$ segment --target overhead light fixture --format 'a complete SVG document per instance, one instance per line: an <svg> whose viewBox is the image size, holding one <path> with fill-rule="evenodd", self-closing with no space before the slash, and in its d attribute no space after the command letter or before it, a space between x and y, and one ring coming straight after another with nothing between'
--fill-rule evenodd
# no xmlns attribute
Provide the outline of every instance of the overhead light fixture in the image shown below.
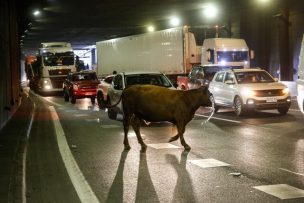
<svg viewBox="0 0 304 203"><path fill-rule="evenodd" d="M148 26L148 32L154 32L155 31L155 27L153 26Z"/></svg>
<svg viewBox="0 0 304 203"><path fill-rule="evenodd" d="M35 10L33 13L34 16L38 16L40 13L40 11L39 10Z"/></svg>
<svg viewBox="0 0 304 203"><path fill-rule="evenodd" d="M170 20L170 25L175 27L176 26L180 25L180 19L176 17L172 17Z"/></svg>

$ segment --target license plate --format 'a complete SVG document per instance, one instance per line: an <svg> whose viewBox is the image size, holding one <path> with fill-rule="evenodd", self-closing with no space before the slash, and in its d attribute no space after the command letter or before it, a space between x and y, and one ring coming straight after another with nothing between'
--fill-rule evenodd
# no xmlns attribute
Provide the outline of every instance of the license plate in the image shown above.
<svg viewBox="0 0 304 203"><path fill-rule="evenodd" d="M271 103L276 102L277 102L277 98L271 97L270 98L266 98L266 102L270 102L268 103L273 102Z"/></svg>

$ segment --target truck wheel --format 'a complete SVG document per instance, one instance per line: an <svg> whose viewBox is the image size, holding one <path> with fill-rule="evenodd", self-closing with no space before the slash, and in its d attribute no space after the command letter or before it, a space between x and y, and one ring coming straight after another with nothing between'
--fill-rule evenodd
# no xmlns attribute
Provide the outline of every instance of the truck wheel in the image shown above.
<svg viewBox="0 0 304 203"><path fill-rule="evenodd" d="M108 117L111 119L116 120L117 116L117 112L112 108L109 108L108 111Z"/></svg>
<svg viewBox="0 0 304 203"><path fill-rule="evenodd" d="M286 115L289 109L289 107L280 107L279 106L278 111L281 115Z"/></svg>
<svg viewBox="0 0 304 203"><path fill-rule="evenodd" d="M238 96L234 99L234 110L236 115L238 116L242 116L246 113L245 112L241 98Z"/></svg>
<svg viewBox="0 0 304 203"><path fill-rule="evenodd" d="M104 109L106 104L105 100L104 99L103 94L100 90L97 94L97 99L98 105L100 109Z"/></svg>
<svg viewBox="0 0 304 203"><path fill-rule="evenodd" d="M214 112L217 112L219 109L219 105L218 107L215 103L214 97L215 96L211 95L209 97L212 104L212 106L214 110Z"/></svg>

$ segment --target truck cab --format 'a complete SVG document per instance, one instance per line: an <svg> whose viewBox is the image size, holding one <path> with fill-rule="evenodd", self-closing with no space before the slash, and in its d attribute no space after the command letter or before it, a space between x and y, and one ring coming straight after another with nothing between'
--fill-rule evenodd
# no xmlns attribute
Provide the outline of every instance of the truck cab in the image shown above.
<svg viewBox="0 0 304 203"><path fill-rule="evenodd" d="M244 39L222 38L208 38L210 39L205 39L202 47L201 64L214 64L232 66L242 66L245 68L250 68L250 61L254 56L253 50L249 52L249 49Z"/></svg>

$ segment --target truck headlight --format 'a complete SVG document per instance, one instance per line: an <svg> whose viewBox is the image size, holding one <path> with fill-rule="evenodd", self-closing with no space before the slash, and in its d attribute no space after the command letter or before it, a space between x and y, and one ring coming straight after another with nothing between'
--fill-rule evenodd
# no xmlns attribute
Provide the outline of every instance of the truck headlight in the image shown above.
<svg viewBox="0 0 304 203"><path fill-rule="evenodd" d="M51 89L51 85L49 81L47 80L43 80L43 85L44 89Z"/></svg>

